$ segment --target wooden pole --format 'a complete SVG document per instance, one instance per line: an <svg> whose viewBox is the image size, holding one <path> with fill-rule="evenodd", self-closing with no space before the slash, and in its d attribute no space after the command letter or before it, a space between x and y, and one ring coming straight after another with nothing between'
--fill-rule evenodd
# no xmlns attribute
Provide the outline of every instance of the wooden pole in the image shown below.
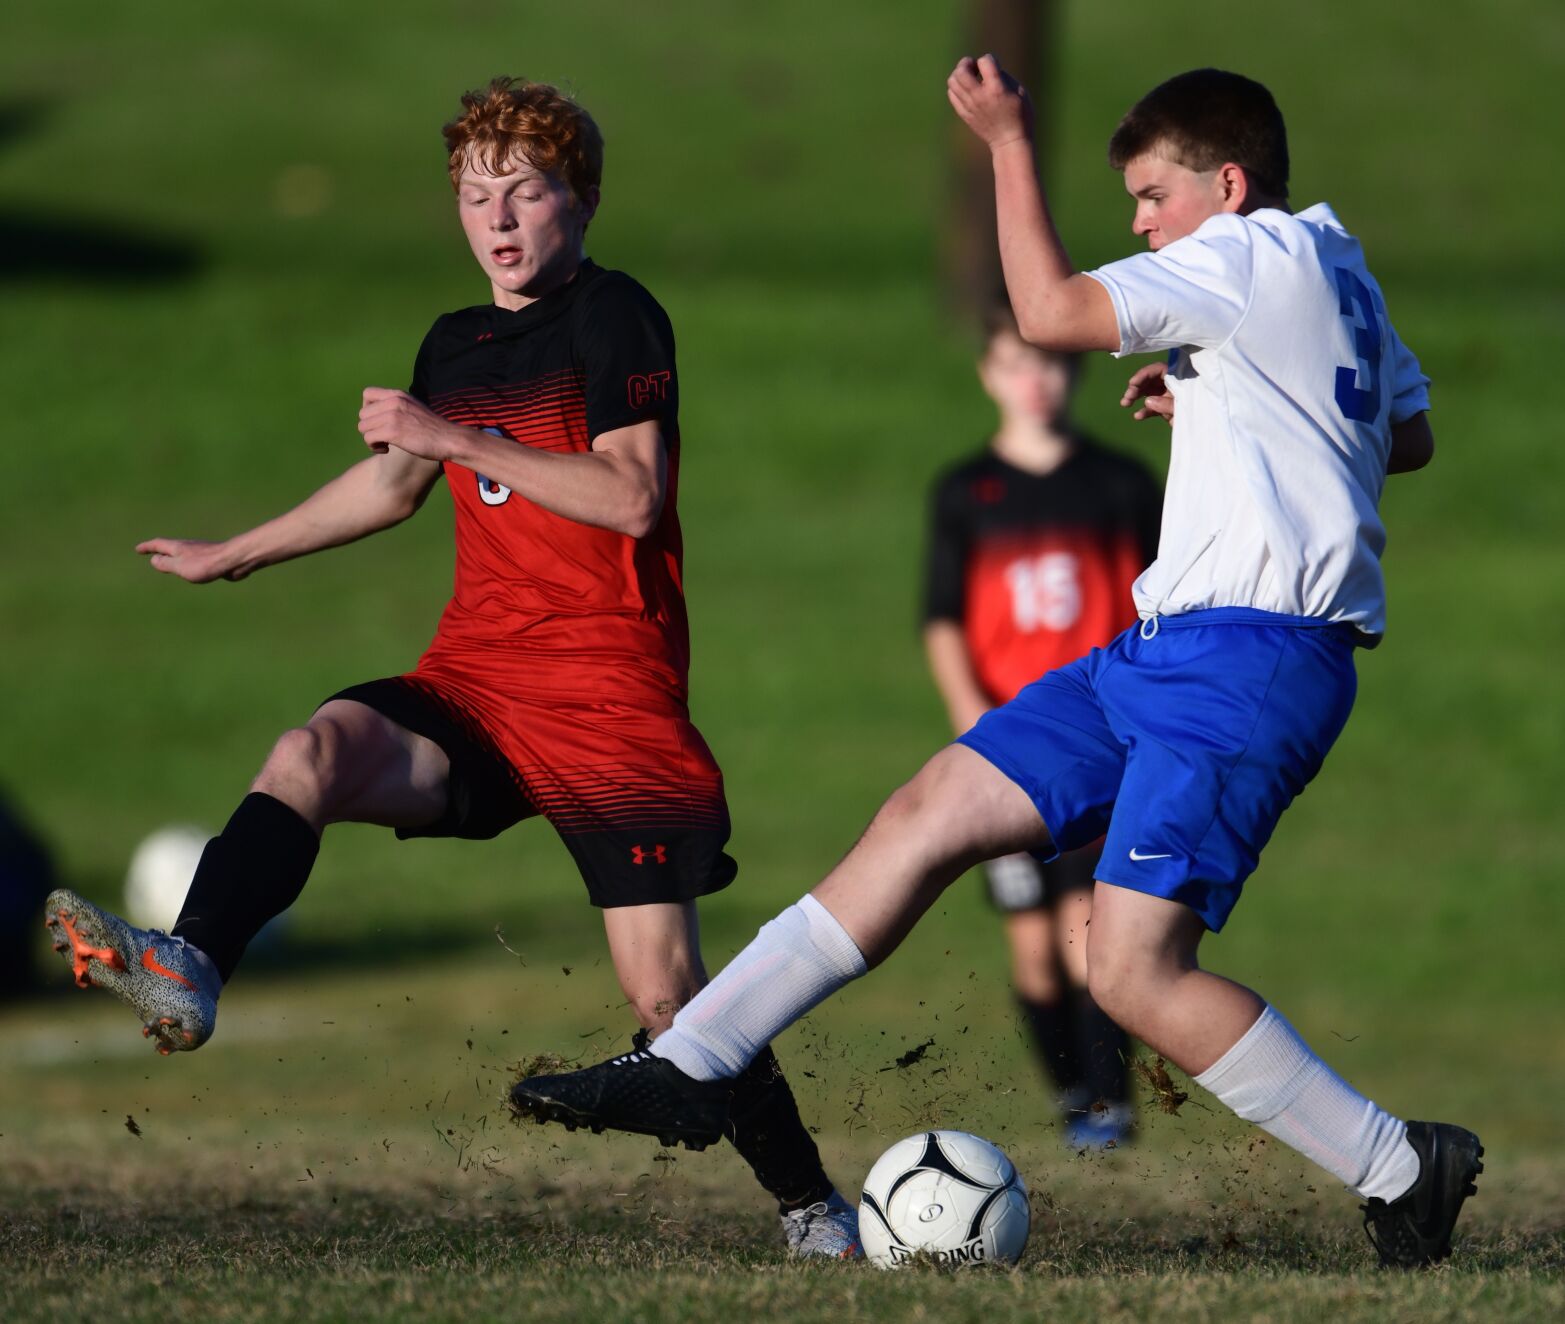
<svg viewBox="0 0 1565 1324"><path fill-rule="evenodd" d="M951 313L977 328L987 307L1003 295L1003 280L997 247L993 177L988 149L958 120L952 126L955 186L945 220L943 250L945 301ZM974 56L990 52L1029 91L1038 113L1040 168L1046 169L1049 153L1046 135L1052 126L1053 56L1057 40L1058 0L967 0L965 23L965 52Z"/></svg>

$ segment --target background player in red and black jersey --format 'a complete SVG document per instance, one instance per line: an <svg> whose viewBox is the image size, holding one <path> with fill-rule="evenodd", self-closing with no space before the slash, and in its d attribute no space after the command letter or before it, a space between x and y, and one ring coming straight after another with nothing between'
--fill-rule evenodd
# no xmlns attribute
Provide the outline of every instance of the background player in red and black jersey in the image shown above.
<svg viewBox="0 0 1565 1324"><path fill-rule="evenodd" d="M676 499L681 443L673 330L662 308L638 282L584 258L584 235L599 203L603 140L590 115L549 85L501 80L471 95L444 134L462 227L490 287L491 301L438 318L418 352L410 390L365 389L359 425L370 454L287 514L219 543L157 538L140 545L155 569L198 583L228 579L384 530L414 514L443 474L455 505L456 564L453 593L429 646L412 672L355 686L328 699L305 725L282 736L223 833L208 844L172 936L134 928L64 891L50 898L50 923L84 983L100 983L133 1004L163 1052L197 1047L212 1033L217 994L262 926L300 895L327 825L348 820L390 826L401 836L491 837L530 815L547 817L571 852L603 919L616 973L645 1031L659 1032L705 982L693 899L725 887L735 875L721 772L687 711L688 644ZM856 1255L856 1215L829 1181L770 1049L735 1086L733 1141L779 1204L790 1249L803 1254Z"/></svg>
<svg viewBox="0 0 1565 1324"><path fill-rule="evenodd" d="M984 450L944 473L935 485L928 548L924 633L931 669L957 734L1033 680L1107 642L1137 620L1130 585L1156 554L1161 512L1161 487L1141 464L1094 443L1068 426L1067 412L1076 369L1073 358L1037 349L1021 339L1008 308L992 314L978 376L999 411L999 427ZM1044 863L1025 853L1001 857L985 865L990 897L1005 916L1016 996L1031 1029L1039 1056L1058 1091L1070 1144L1098 1147L1123 1138L1129 1125L1125 1034L1099 1011L1086 990L1086 935L1098 847L1089 847Z"/></svg>

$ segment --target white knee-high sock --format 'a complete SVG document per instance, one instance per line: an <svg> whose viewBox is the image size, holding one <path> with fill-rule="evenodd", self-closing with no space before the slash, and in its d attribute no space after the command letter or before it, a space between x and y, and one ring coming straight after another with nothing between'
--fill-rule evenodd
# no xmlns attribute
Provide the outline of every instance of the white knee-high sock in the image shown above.
<svg viewBox="0 0 1565 1324"><path fill-rule="evenodd" d="M1394 1200L1407 1192L1419 1176L1420 1160L1405 1137L1406 1125L1354 1090L1311 1051L1284 1017L1268 1006L1250 1029L1218 1061L1194 1079L1234 1111L1315 1162L1364 1197Z"/></svg>
<svg viewBox="0 0 1565 1324"><path fill-rule="evenodd" d="M716 978L677 1014L671 1027L654 1040L649 1051L667 1059L692 1078L709 1081L738 1075L775 1036L845 984L865 973L867 965L857 946L829 911L809 894L760 929L758 936L721 971Z"/></svg>

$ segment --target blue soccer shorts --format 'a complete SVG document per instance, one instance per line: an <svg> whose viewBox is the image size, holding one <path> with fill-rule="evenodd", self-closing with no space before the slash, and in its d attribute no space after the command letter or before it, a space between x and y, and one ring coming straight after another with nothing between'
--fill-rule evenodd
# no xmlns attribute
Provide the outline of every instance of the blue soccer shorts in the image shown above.
<svg viewBox="0 0 1565 1324"><path fill-rule="evenodd" d="M1284 810L1314 777L1351 712L1356 689L1354 647L1364 637L1352 626L1243 608L1217 608L1155 619L1123 632L1109 645L1046 675L985 716L960 739L1026 791L1043 817L1056 851L1076 849L1107 833L1097 879L1189 906L1213 932L1222 928Z"/></svg>

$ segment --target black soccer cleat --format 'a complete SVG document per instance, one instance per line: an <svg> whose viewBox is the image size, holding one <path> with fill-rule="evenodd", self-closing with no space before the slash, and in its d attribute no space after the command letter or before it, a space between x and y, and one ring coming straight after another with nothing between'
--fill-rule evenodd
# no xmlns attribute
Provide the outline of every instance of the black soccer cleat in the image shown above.
<svg viewBox="0 0 1565 1324"><path fill-rule="evenodd" d="M540 1122L558 1122L571 1131L583 1126L598 1134L607 1129L654 1136L667 1148L679 1143L696 1152L731 1134L732 1081L703 1082L692 1079L668 1061L639 1049L585 1069L556 1075L537 1075L520 1080L511 1090L510 1103L516 1117L530 1116Z"/></svg>
<svg viewBox="0 0 1565 1324"><path fill-rule="evenodd" d="M1419 1177L1408 1192L1392 1202L1373 1197L1362 1207L1366 1232L1378 1251L1382 1267L1399 1268L1427 1267L1447 1258L1451 1252L1451 1234L1465 1199L1476 1194L1476 1178L1483 1170L1483 1147L1475 1134L1452 1124L1413 1121L1407 1124L1407 1138L1421 1161Z"/></svg>

